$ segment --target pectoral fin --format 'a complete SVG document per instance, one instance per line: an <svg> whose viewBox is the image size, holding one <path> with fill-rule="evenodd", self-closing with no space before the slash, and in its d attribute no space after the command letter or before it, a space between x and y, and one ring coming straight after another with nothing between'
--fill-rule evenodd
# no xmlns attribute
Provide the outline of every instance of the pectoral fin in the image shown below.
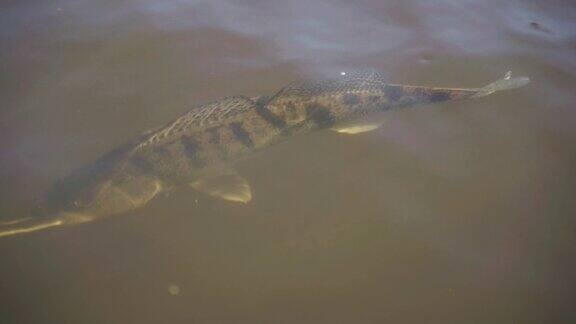
<svg viewBox="0 0 576 324"><path fill-rule="evenodd" d="M345 134L350 134L350 135L362 133L372 131L378 128L382 125L382 122L366 122L362 123L350 124L345 125L337 126L330 128L334 131Z"/></svg>
<svg viewBox="0 0 576 324"><path fill-rule="evenodd" d="M190 184L191 187L199 191L207 194L211 196L234 202L247 203L252 200L252 193L251 188L247 180L241 176L235 173L226 173L217 175L204 177Z"/></svg>

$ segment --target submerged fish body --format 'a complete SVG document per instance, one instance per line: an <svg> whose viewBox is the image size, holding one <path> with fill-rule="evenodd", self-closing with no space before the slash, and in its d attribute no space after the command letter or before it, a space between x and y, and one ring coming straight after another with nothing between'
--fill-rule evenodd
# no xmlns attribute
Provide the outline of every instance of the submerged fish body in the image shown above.
<svg viewBox="0 0 576 324"><path fill-rule="evenodd" d="M520 87L528 83L528 78L511 78L509 74L484 88L470 89L440 88L389 84L377 74L371 73L332 80L294 84L287 86L271 97L250 98L243 96L232 96L195 108L169 124L134 141L108 154L86 168L79 171L57 184L38 213L43 215L0 224L0 237L29 232L65 225L83 223L123 213L145 205L159 193L172 188L187 185L206 194L227 200L246 203L252 198L249 183L231 168L234 163L270 145L299 134L305 134L319 129L332 128L342 133L353 134L375 129L379 126L369 119L373 114L393 109L421 104L484 96L496 91Z"/></svg>

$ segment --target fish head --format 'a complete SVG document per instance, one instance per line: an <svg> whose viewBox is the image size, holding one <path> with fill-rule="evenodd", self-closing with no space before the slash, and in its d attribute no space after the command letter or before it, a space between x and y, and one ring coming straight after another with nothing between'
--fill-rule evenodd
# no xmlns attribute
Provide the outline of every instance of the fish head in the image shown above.
<svg viewBox="0 0 576 324"><path fill-rule="evenodd" d="M63 220L66 224L83 223L99 218L106 214L106 211L117 210L121 210L126 203L125 198L122 202L113 193L113 187L110 181L103 181L101 182L94 182L84 186L74 186L70 183L60 184L50 191L47 196L41 210L36 213L40 213L55 216L59 219Z"/></svg>
<svg viewBox="0 0 576 324"><path fill-rule="evenodd" d="M55 187L46 200L47 214L57 215L67 223L81 223L122 213L143 205L163 189L161 182L154 178L147 176L128 173L116 174L108 176L100 176L90 179L72 179Z"/></svg>

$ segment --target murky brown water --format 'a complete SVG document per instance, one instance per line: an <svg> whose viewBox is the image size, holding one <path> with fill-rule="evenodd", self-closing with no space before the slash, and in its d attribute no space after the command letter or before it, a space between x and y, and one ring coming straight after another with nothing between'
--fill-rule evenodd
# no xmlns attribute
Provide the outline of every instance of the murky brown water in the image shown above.
<svg viewBox="0 0 576 324"><path fill-rule="evenodd" d="M0 100L0 217L25 215L34 201L52 182L144 131L177 117L192 105L232 94L256 95L273 92L292 80L371 68L384 72L396 83L456 86L480 86L499 77L508 70L533 78L529 87L476 100L390 113L384 128L354 137L324 132L276 146L239 166L239 171L251 180L256 198L245 207L182 191L161 197L145 209L100 223L0 240L0 323L447 323L568 323L574 320L576 235L576 7L569 1L388 1L244 1L59 1L7 1L0 7Z"/></svg>

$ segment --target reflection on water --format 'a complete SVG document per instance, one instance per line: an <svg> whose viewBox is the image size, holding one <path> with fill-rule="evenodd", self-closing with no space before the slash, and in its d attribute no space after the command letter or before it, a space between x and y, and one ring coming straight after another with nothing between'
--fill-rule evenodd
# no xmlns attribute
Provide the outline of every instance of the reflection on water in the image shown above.
<svg viewBox="0 0 576 324"><path fill-rule="evenodd" d="M356 136L323 132L274 147L238 167L253 183L254 201L244 207L176 191L153 202L147 209L105 222L0 241L0 314L12 323L274 322L286 323L361 322L570 322L574 289L574 218L575 159L576 11L570 1L402 1L329 2L325 1L59 1L7 1L0 10L0 57L4 71L0 76L0 211L2 218L26 215L29 207L53 181L146 130L167 122L197 103L233 94L257 95L271 93L292 80L369 68L379 69L397 83L467 87L483 85L510 70L533 79L529 87L472 101L444 104L417 110L390 113L381 130Z"/></svg>

